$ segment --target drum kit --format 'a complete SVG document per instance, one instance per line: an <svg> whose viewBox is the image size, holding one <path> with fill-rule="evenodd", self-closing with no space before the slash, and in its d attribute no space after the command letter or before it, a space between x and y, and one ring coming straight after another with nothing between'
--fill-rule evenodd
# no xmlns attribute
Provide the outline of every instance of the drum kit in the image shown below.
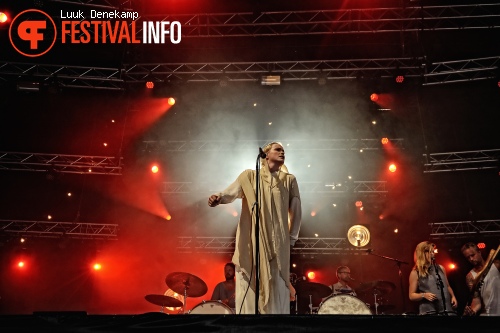
<svg viewBox="0 0 500 333"><path fill-rule="evenodd" d="M151 294L145 296L146 301L161 307L161 312L164 312L164 307L175 308L182 308L180 313L185 314L234 314L233 310L228 306L220 301L216 301L212 300L208 301L204 300L186 313L186 301L188 297L200 297L206 294L208 289L206 283L200 278L192 274L183 272L174 272L167 275L165 282L170 289L176 293L183 296L183 301L171 296Z"/></svg>
<svg viewBox="0 0 500 333"><path fill-rule="evenodd" d="M344 314L365 315L382 314L395 308L395 306L390 304L385 304L385 301L381 297L390 293L395 289L394 283L387 281L377 280L361 284L353 290L357 293L355 294L350 289L338 290L334 293L329 287L321 283L307 282L298 282L295 286L297 293L295 304L295 309L291 309L291 313L299 314L303 313L312 314ZM354 295L367 295L373 294L375 304L371 305L366 303ZM305 310L304 304L307 305L307 313Z"/></svg>

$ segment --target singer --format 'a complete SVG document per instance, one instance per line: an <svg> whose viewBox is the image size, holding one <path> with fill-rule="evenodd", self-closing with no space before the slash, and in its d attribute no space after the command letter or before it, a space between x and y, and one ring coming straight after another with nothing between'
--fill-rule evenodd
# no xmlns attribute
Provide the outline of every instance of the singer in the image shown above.
<svg viewBox="0 0 500 333"><path fill-rule="evenodd" d="M270 142L257 154L261 164L259 187L259 229L260 233L259 246L260 259L259 272L259 281L258 314L290 314L290 300L295 297L295 291L290 283L290 250L298 239L301 222L301 204L299 190L295 176L289 173L285 165L285 150L280 142ZM236 314L255 314L255 271L255 247L256 243L254 229L256 218L254 209L256 205L256 170L247 169L241 173L235 181L224 190L209 197L207 204L211 207L232 202L238 198L242 199L242 209L236 233L235 251L232 260L236 267Z"/></svg>
<svg viewBox="0 0 500 333"><path fill-rule="evenodd" d="M457 301L453 291L448 282L446 272L443 266L435 263L435 244L428 241L418 243L414 252L414 260L415 264L409 276L409 299L415 302L419 302L419 315L456 315Z"/></svg>

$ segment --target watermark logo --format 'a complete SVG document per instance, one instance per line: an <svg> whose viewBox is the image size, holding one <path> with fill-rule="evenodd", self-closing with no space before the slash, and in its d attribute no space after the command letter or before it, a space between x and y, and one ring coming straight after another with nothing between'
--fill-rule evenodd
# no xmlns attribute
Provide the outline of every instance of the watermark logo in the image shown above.
<svg viewBox="0 0 500 333"><path fill-rule="evenodd" d="M30 57L38 57L48 52L55 44L57 33L56 25L51 17L43 11L35 9L29 9L18 14L11 23L9 30L9 38L12 45L16 51L25 56Z"/></svg>

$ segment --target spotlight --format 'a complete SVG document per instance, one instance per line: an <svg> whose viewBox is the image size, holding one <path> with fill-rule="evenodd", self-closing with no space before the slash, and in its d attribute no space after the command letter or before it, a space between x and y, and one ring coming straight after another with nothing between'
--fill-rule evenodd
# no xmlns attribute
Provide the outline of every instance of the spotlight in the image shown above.
<svg viewBox="0 0 500 333"><path fill-rule="evenodd" d="M405 79L404 75L397 75L395 79L396 83L400 83L399 84L403 83Z"/></svg>
<svg viewBox="0 0 500 333"><path fill-rule="evenodd" d="M280 85L281 81L281 79L279 75L270 75L266 76L262 76L261 79L261 85L265 85L269 86Z"/></svg>
<svg viewBox="0 0 500 333"><path fill-rule="evenodd" d="M374 102L378 101L379 97L379 95L375 93L372 93L370 96L370 100Z"/></svg>
<svg viewBox="0 0 500 333"><path fill-rule="evenodd" d="M152 89L154 88L154 82L152 81L147 81L145 85L147 87L145 88Z"/></svg>

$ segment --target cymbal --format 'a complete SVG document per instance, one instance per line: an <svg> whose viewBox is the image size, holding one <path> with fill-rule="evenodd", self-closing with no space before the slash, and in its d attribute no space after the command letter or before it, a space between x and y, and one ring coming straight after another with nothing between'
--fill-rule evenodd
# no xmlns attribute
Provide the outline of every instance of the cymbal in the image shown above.
<svg viewBox="0 0 500 333"><path fill-rule="evenodd" d="M150 294L145 296L145 299L149 302L153 304L158 305L165 307L182 307L183 303L179 300L175 298L168 296L162 295Z"/></svg>
<svg viewBox="0 0 500 333"><path fill-rule="evenodd" d="M389 281L377 280L376 281L366 282L367 283L362 283L356 288L355 289L356 293L362 294L363 293L368 293L368 292L379 295L383 295L387 294L391 292L395 289L395 284Z"/></svg>
<svg viewBox="0 0 500 333"><path fill-rule="evenodd" d="M313 295L313 298L318 298L320 299L328 296L332 293L332 289L324 284L312 282L299 282L295 287L296 291L299 296L304 296Z"/></svg>
<svg viewBox="0 0 500 333"><path fill-rule="evenodd" d="M206 284L203 280L196 276L192 274L183 272L174 272L167 275L166 279L166 283L171 289L179 294L184 296L185 290L187 296L192 297L198 297L202 296L206 293L208 289Z"/></svg>

